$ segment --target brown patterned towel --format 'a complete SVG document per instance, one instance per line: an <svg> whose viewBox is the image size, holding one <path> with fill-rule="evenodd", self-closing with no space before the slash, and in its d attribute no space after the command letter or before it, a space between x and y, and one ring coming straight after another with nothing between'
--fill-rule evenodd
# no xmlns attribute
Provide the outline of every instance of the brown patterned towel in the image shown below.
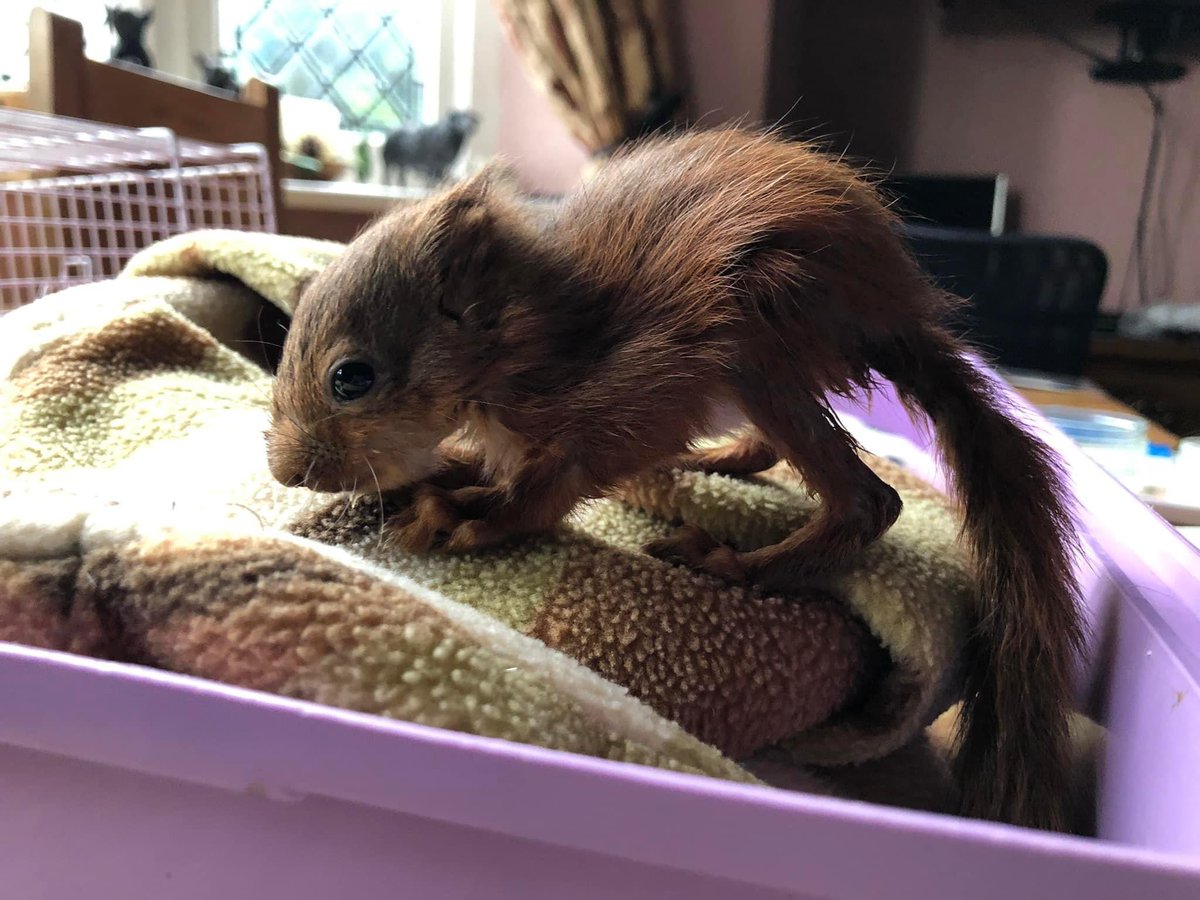
<svg viewBox="0 0 1200 900"><path fill-rule="evenodd" d="M285 315L302 283L337 253L339 245L277 236L202 231L168 240L136 256L121 278L48 296L0 321L0 639L155 666L294 697L480 734L737 780L774 782L939 807L945 795L911 790L913 742L958 693L957 665L972 585L952 510L939 494L908 475L875 462L903 493L906 509L894 528L826 593L800 589L787 598L762 597L645 556L640 546L681 522L695 523L743 547L773 541L804 519L814 504L784 467L752 480L683 472L646 477L619 498L589 504L556 534L483 555L410 557L381 540L380 524L395 501L283 488L267 472L263 442L271 374L252 360L282 339ZM826 769L873 761L875 768Z"/></svg>

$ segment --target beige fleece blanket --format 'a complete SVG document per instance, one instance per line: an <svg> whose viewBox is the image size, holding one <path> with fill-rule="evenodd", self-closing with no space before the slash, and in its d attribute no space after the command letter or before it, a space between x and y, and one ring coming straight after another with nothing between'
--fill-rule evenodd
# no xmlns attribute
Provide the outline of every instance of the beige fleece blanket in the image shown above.
<svg viewBox="0 0 1200 900"><path fill-rule="evenodd" d="M339 245L286 237L213 231L175 237L140 253L119 279L51 295L0 319L0 639L149 665L336 706L584 754L745 781L761 776L777 783L941 807L945 796L912 798L911 745L959 693L958 666L972 585L954 513L939 493L879 462L906 502L898 523L832 591L767 598L647 557L639 547L679 523L695 523L742 547L769 543L802 522L814 504L783 467L751 480L684 472L648 476L620 497L586 505L555 534L482 555L410 557L381 539L381 522L396 511L392 498L322 495L278 485L267 472L262 434L271 386L269 363L301 284L339 251ZM833 769L874 760L876 768Z"/></svg>

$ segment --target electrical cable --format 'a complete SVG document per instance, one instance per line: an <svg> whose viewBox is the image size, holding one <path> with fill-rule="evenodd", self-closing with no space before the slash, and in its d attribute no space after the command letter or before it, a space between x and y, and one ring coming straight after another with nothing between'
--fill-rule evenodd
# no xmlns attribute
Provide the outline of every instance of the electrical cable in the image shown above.
<svg viewBox="0 0 1200 900"><path fill-rule="evenodd" d="M1163 127L1163 104L1160 96L1148 86L1143 85L1143 89L1151 104L1152 116L1152 129L1141 194L1135 232L1135 263L1137 268L1138 288L1138 306L1144 308L1148 305L1149 291L1149 274L1146 262L1146 232L1156 185Z"/></svg>

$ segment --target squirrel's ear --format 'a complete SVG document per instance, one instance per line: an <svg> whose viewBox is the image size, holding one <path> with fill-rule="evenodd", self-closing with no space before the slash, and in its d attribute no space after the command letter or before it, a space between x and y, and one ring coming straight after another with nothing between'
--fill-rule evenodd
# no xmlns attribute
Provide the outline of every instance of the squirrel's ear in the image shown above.
<svg viewBox="0 0 1200 900"><path fill-rule="evenodd" d="M495 158L486 163L481 169L450 187L444 196L443 202L449 206L467 207L499 200L513 193L516 187L516 177L511 165L501 158Z"/></svg>
<svg viewBox="0 0 1200 900"><path fill-rule="evenodd" d="M490 274L503 272L507 247L504 219L512 214L508 199L510 177L503 166L489 163L485 168L449 189L437 203L432 215L429 250L438 267L437 275L440 292L439 311L461 324L482 327L495 318L476 301L481 297L495 292L478 289Z"/></svg>

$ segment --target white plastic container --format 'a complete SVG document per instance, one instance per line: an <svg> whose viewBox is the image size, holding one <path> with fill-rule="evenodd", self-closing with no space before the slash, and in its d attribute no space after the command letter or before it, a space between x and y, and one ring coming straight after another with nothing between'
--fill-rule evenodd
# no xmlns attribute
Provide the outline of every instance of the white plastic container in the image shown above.
<svg viewBox="0 0 1200 900"><path fill-rule="evenodd" d="M1067 407L1051 406L1040 408L1043 415L1109 473L1131 489L1140 490L1147 450L1148 426L1144 419L1132 416Z"/></svg>

